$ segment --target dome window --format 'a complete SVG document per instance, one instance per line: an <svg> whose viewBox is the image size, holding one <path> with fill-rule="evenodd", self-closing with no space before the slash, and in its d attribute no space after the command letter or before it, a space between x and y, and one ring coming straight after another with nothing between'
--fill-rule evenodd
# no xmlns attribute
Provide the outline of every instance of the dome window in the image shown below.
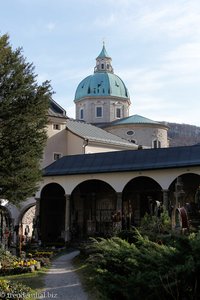
<svg viewBox="0 0 200 300"><path fill-rule="evenodd" d="M83 120L84 118L84 109L82 107L79 112L79 116L80 120Z"/></svg>
<svg viewBox="0 0 200 300"><path fill-rule="evenodd" d="M104 69L104 64L101 64L101 69Z"/></svg>
<svg viewBox="0 0 200 300"><path fill-rule="evenodd" d="M96 118L102 118L103 116L103 107L101 106L97 106L96 109Z"/></svg>
<svg viewBox="0 0 200 300"><path fill-rule="evenodd" d="M116 107L116 118L120 119L121 117L122 119L122 109L118 107L117 109Z"/></svg>

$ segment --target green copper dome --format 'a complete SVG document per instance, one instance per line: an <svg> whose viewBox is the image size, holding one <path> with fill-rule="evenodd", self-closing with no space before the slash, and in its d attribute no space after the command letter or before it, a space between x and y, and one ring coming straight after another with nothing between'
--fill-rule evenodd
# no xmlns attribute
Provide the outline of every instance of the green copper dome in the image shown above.
<svg viewBox="0 0 200 300"><path fill-rule="evenodd" d="M76 90L75 97L75 102L80 100L85 97L94 97L109 96L127 98L129 99L129 94L127 89L123 81L116 75L111 73L103 72L98 72L87 77L81 81Z"/></svg>
<svg viewBox="0 0 200 300"><path fill-rule="evenodd" d="M146 124L150 125L151 124L160 125L162 124L156 121L154 121L145 117L135 114L136 115L134 115L112 122L112 125L121 125L138 124Z"/></svg>
<svg viewBox="0 0 200 300"><path fill-rule="evenodd" d="M76 90L74 102L77 102L86 97L106 97L110 96L128 99L130 98L128 91L123 81L116 75L115 75L111 64L112 60L110 56L108 55L104 45L99 55L96 59L96 65L94 69L94 74L87 77L80 82Z"/></svg>

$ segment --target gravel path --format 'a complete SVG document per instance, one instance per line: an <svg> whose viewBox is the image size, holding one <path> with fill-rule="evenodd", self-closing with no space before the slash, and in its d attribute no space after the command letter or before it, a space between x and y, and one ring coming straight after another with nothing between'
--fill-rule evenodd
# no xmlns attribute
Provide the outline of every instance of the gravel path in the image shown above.
<svg viewBox="0 0 200 300"><path fill-rule="evenodd" d="M45 283L45 289L43 292L43 300L57 299L58 300L89 300L88 296L84 291L79 280L79 278L71 262L73 258L79 254L79 251L74 251L63 255L53 260L51 267L48 272L44 277Z"/></svg>

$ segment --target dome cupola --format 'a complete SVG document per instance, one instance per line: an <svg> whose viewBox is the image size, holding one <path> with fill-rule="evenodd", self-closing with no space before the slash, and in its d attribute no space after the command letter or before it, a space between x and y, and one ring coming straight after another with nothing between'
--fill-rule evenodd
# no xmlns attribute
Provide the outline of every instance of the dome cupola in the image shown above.
<svg viewBox="0 0 200 300"><path fill-rule="evenodd" d="M105 45L103 42L103 46L102 50L99 55L96 59L96 65L94 69L94 73L99 72L105 72L114 73L114 71L111 64L112 60L110 56L108 55L106 49L105 50Z"/></svg>

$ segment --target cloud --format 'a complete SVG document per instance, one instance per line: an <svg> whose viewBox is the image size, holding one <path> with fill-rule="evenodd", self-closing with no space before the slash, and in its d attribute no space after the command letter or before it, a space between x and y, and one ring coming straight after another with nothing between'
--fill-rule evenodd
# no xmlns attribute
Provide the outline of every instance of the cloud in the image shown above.
<svg viewBox="0 0 200 300"><path fill-rule="evenodd" d="M178 61L187 59L194 60L198 62L197 60L200 59L200 43L198 42L195 42L191 43L186 43L182 44L177 47L172 51L166 54L165 58L170 61Z"/></svg>
<svg viewBox="0 0 200 300"><path fill-rule="evenodd" d="M117 18L116 14L112 13L108 14L110 15L105 15L104 17L104 15L100 17L98 17L94 20L94 24L96 27L105 28L110 27L115 24L115 23L117 19Z"/></svg>
<svg viewBox="0 0 200 300"><path fill-rule="evenodd" d="M198 1L179 1L175 3L166 1L165 4L152 8L152 6L146 7L143 12L139 21L139 25L143 28L148 28L148 31L154 34L164 34L175 38L180 37L186 38L186 36L192 37L196 37L196 35L200 33L200 7Z"/></svg>
<svg viewBox="0 0 200 300"><path fill-rule="evenodd" d="M142 1L125 1L119 0L115 2L111 0L107 4L107 8L103 14L98 14L98 17L94 19L94 27L103 28L101 29L109 28L117 38L122 39L126 36L132 39L140 34L151 39L164 38L168 37L173 39L180 38L186 39L187 38L196 40L200 33L200 8L199 1L195 0L191 1L183 1L179 0L175 2L170 0L164 2L140 0Z"/></svg>
<svg viewBox="0 0 200 300"><path fill-rule="evenodd" d="M165 54L162 59L161 66L162 68L171 79L172 80L177 83L187 84L189 89L189 83L192 84L198 83L200 79L200 43L196 42L192 42L194 43L185 43L178 46L171 51ZM198 86L199 88L199 83ZM199 91L200 93L200 88Z"/></svg>
<svg viewBox="0 0 200 300"><path fill-rule="evenodd" d="M47 26L45 26L48 31L51 32L56 28L56 24L52 22L49 23L45 25Z"/></svg>

